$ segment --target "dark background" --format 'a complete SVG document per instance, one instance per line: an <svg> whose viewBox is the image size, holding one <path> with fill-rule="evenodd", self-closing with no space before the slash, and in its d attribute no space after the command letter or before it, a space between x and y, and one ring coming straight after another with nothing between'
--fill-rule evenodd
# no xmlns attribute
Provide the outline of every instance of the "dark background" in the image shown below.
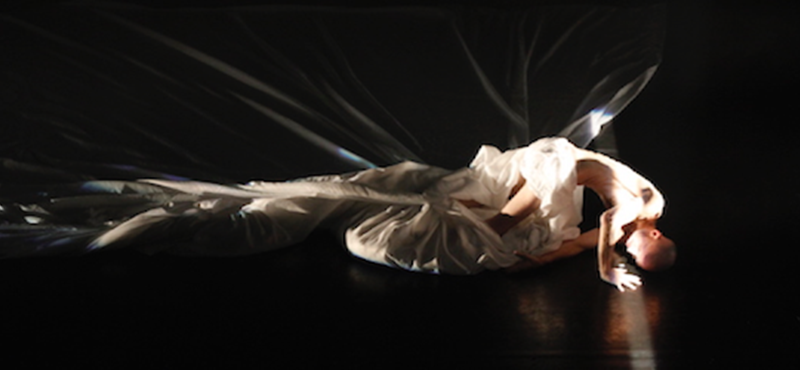
<svg viewBox="0 0 800 370"><path fill-rule="evenodd" d="M726 368L730 367L793 368L800 366L800 279L796 231L800 201L795 134L800 36L796 5L750 1L742 5L708 2L668 3L668 25L663 64L648 87L615 121L620 157L653 180L665 192L669 205L661 226L679 245L680 259L670 272L646 275L639 304L632 294L622 295L597 280L591 253L526 274L485 273L474 277L425 276L371 266L347 256L332 235L320 233L295 248L253 257L228 259L187 259L165 256L148 257L126 252L74 258L0 261L1 356L14 368L67 365L102 368L257 367L300 368L312 365L364 368L427 367L528 368ZM198 1L133 2L152 6L183 6ZM650 335L651 349L643 343L642 330ZM29 2L19 2L7 8L34 6ZM517 7L507 0L491 6ZM644 308L638 317L629 307ZM232 3L205 1L208 6Z"/></svg>

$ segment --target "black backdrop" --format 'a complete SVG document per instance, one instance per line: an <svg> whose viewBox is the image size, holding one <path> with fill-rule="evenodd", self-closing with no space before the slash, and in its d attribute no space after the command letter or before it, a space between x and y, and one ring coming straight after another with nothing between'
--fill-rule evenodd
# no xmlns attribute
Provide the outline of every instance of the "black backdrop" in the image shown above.
<svg viewBox="0 0 800 370"><path fill-rule="evenodd" d="M298 365L329 364L376 367L445 365L560 368L569 367L630 368L626 347L604 334L599 322L611 322L612 313L599 308L615 296L594 279L590 254L521 278L490 274L464 280L402 274L366 267L321 246L334 243L322 235L296 249L257 259L220 261L104 256L81 260L3 261L0 268L4 302L2 306L6 359L16 364L76 363L91 367L173 367L187 364L238 365L255 362L263 367L281 359ZM665 191L669 204L662 228L679 243L681 256L675 270L659 275L646 276L648 302L659 306L658 325L651 322L656 352L648 354L663 368L753 366L796 368L800 346L800 280L796 236L800 199L794 129L800 47L796 6L758 2L739 3L681 2L669 4L667 35L662 66L642 95L615 121L620 157L653 179ZM542 321L525 321L542 314Z"/></svg>

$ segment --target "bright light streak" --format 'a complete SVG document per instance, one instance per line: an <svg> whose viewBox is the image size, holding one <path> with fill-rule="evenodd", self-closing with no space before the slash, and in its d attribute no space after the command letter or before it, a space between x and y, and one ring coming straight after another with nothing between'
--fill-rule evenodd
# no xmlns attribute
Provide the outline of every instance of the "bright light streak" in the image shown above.
<svg viewBox="0 0 800 370"><path fill-rule="evenodd" d="M92 192L104 192L108 193L121 194L124 188L124 183L117 181L91 181L84 183L80 186L81 190Z"/></svg>
<svg viewBox="0 0 800 370"><path fill-rule="evenodd" d="M367 168L377 168L376 165L364 159L352 152L346 149L339 147L337 151L340 157L344 158L348 161L358 163L363 166Z"/></svg>
<svg viewBox="0 0 800 370"><path fill-rule="evenodd" d="M347 160L356 166L362 168L376 168L376 165L350 151L339 146L327 139L303 126L297 122L270 109L261 104L232 92L230 93L257 111L263 114L296 134L316 146Z"/></svg>
<svg viewBox="0 0 800 370"><path fill-rule="evenodd" d="M35 216L24 216L25 221L29 224L34 225L42 223L44 221L42 218Z"/></svg>
<svg viewBox="0 0 800 370"><path fill-rule="evenodd" d="M592 137L596 137L600 132L603 126L612 120L614 116L614 114L605 110L604 108L597 108L592 110L589 114L589 120L590 128L592 133Z"/></svg>

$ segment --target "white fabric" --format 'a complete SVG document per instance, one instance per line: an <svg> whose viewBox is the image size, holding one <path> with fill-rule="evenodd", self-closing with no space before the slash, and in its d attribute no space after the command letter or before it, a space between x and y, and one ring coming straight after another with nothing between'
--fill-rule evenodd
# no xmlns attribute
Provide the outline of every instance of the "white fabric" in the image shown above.
<svg viewBox="0 0 800 370"><path fill-rule="evenodd" d="M574 147L566 139L541 139L524 148L503 152L491 146L482 146L469 168L453 171L411 162L348 174L313 177L290 182L253 182L245 185L227 186L197 182L150 180L133 184L147 185L161 190L167 198L160 207L152 208L112 227L92 242L91 249L123 246L140 238L160 238L172 235L192 235L191 243L167 244L168 252L195 255L237 255L250 254L278 248L302 241L310 232L319 227L329 227L342 233L346 247L354 255L373 262L414 271L455 274L473 274L483 270L509 267L520 260L513 252L518 250L537 255L554 250L565 240L578 237L581 218L582 189L577 186ZM483 221L503 209L520 177L525 178L527 184L543 202L538 210L501 237ZM480 208L469 208L457 200L473 200L485 205ZM162 246L145 242L147 252L158 252Z"/></svg>
<svg viewBox="0 0 800 370"><path fill-rule="evenodd" d="M469 168L445 176L423 192L425 203L417 206L390 206L355 220L346 232L345 242L348 249L355 255L371 261L417 271L471 274L486 269L496 269L510 266L520 260L512 253L516 250L538 255L557 249L564 240L576 238L579 234L583 189L577 185L574 148L566 139L549 138L538 140L527 147L503 152L491 146L482 146ZM522 175L527 184L542 200L540 209L500 238L483 220L499 212L508 200L511 191ZM454 199L478 201L486 207L469 209ZM404 170L402 166L381 170L392 178L404 178L403 174L391 173Z"/></svg>

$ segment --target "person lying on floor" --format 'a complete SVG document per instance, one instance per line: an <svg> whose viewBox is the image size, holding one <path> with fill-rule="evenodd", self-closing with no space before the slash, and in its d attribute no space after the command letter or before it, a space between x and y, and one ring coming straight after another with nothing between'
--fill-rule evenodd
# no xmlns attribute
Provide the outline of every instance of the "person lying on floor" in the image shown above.
<svg viewBox="0 0 800 370"><path fill-rule="evenodd" d="M621 163L598 153L578 148L563 138L542 138L525 147L502 152L493 146L482 146L469 167L454 171L412 162L344 174L310 177L287 182L251 182L246 184L224 185L205 182L146 179L135 181L92 181L48 187L45 191L0 192L0 253L4 257L69 254L129 247L149 253L164 252L183 255L238 256L263 252L300 242L314 229L327 228L335 231L351 254L372 262L413 271L450 274L474 274L487 269L517 271L535 267L597 247L600 278L621 290L638 288L642 282L613 247L621 242L639 267L648 270L667 269L675 260L675 244L656 229L656 220L663 215L664 197L649 181ZM608 208L600 217L600 228L580 234L583 186L596 192Z"/></svg>

